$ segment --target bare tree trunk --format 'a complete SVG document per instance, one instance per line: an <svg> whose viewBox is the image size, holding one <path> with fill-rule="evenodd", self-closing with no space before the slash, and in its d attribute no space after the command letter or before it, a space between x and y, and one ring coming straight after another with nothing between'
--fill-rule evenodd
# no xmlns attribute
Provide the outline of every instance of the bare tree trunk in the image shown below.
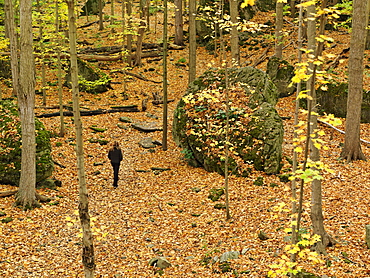
<svg viewBox="0 0 370 278"><path fill-rule="evenodd" d="M142 46L146 25L144 20L143 17L140 21L139 30L138 28L137 44L135 56L134 65L141 66L142 64L142 58L141 60L142 54Z"/></svg>
<svg viewBox="0 0 370 278"><path fill-rule="evenodd" d="M132 30L132 0L124 0L126 3L126 8L128 20L127 24L127 28L130 33L126 35L127 39L127 50L128 54L126 58L126 61L129 67L133 66L132 65L132 60L131 56L132 52L132 43L133 35L131 34Z"/></svg>
<svg viewBox="0 0 370 278"><path fill-rule="evenodd" d="M297 211L297 182L295 178L291 183L292 195L292 232L291 241L294 246L298 241L298 231L297 227L299 227L301 219L301 211L298 218ZM298 39L298 63L301 63L302 58L303 34L302 35L303 19L303 7L300 7L299 11ZM299 102L300 101L296 101L295 107L294 118L294 128L295 126L294 135L294 140L298 139L297 127L299 118ZM303 205L304 188L304 184L301 182L299 198L298 206L300 211ZM293 155L293 161L292 172L295 174L297 170L298 162L298 154L294 150ZM296 99L298 100L298 97L301 91L302 84L301 82L297 84ZM296 262L297 253L293 253L290 258L292 262Z"/></svg>
<svg viewBox="0 0 370 278"><path fill-rule="evenodd" d="M366 33L366 28L368 20L368 1L362 0L353 0L353 10L352 31L350 45L350 52L348 68L348 95L346 121L346 132L344 146L342 150L341 157L350 162L354 160L364 160L366 159L362 151L360 141L360 131L361 109L363 94L363 63L365 47Z"/></svg>
<svg viewBox="0 0 370 278"><path fill-rule="evenodd" d="M163 150L167 150L167 129L168 119L167 112L168 107L167 102L168 97L167 84L167 51L168 29L168 5L167 0L164 0L164 14L163 35L163 129L162 144L162 148Z"/></svg>
<svg viewBox="0 0 370 278"><path fill-rule="evenodd" d="M321 180L313 179L311 186L311 218L314 234L320 235L321 241L316 244L315 248L317 252L326 254L325 246L331 245L333 241L325 230L322 208L322 185ZM322 43L316 49L316 21L313 17L316 12L315 4L307 7L308 22L307 25L308 49L311 53L316 53L311 57L316 59L322 54ZM309 63L312 76L307 83L307 88L311 98L306 101L311 102L312 112L310 119L311 129L311 134L314 134L313 140L317 137L316 131L318 126L317 123L317 103L315 87L315 81L316 67L311 60ZM311 141L310 146L310 159L314 162L320 161L320 153L318 148ZM322 15L320 22L320 35L324 35L325 17ZM322 3L322 8L325 8L327 1L325 0Z"/></svg>
<svg viewBox="0 0 370 278"><path fill-rule="evenodd" d="M98 0L99 12L99 31L102 31L104 29L103 20L103 3L102 1L104 0Z"/></svg>
<svg viewBox="0 0 370 278"><path fill-rule="evenodd" d="M296 12L295 0L290 0L290 6L291 16L294 17Z"/></svg>
<svg viewBox="0 0 370 278"><path fill-rule="evenodd" d="M196 0L189 0L189 80L189 84L195 80L196 74Z"/></svg>
<svg viewBox="0 0 370 278"><path fill-rule="evenodd" d="M144 4L143 0L140 0L140 22L138 30L136 53L135 54L134 65L141 66L142 64L142 59L141 61L142 53L142 46L144 35L146 28L146 23L145 19L146 9L145 2Z"/></svg>
<svg viewBox="0 0 370 278"><path fill-rule="evenodd" d="M16 31L15 25L14 10L12 0L5 0L4 3L4 7L6 18L5 22L9 37L10 43L10 54L11 52L10 61L11 65L12 79L13 95L16 96L18 95L19 87L19 73L18 50L18 35Z"/></svg>
<svg viewBox="0 0 370 278"><path fill-rule="evenodd" d="M276 5L276 24L275 39L276 43L275 50L275 56L278 58L282 59L283 55L283 31L282 33L283 25L283 11L284 3L280 2L277 2Z"/></svg>
<svg viewBox="0 0 370 278"><path fill-rule="evenodd" d="M64 116L63 111L63 100L62 85L63 87L62 80L62 73L61 52L61 46L62 40L58 38L57 55L57 70L58 90L59 107L60 119L60 136L64 138L65 132ZM59 12L59 4L58 0L56 1L55 12L55 24L57 37L59 34L60 29L59 26L59 19L60 21Z"/></svg>
<svg viewBox="0 0 370 278"><path fill-rule="evenodd" d="M237 27L238 25L238 0L230 0L230 17L232 26L231 31L231 49L232 61L235 66L237 66L240 64L239 45L239 40Z"/></svg>
<svg viewBox="0 0 370 278"><path fill-rule="evenodd" d="M84 157L84 153L82 131L82 123L80 114L79 103L78 69L77 61L76 38L76 21L74 4L74 0L67 0L68 7L69 29L70 57L71 65L71 74L73 101L73 110L76 138L76 146L77 166L79 185L79 215L83 234L82 241L83 245L82 260L84 268L84 273L86 278L94 278L95 264L93 240L90 224L90 219L88 207L89 203L85 177Z"/></svg>
<svg viewBox="0 0 370 278"><path fill-rule="evenodd" d="M174 0L175 8L175 36L174 43L177 45L183 46L184 45L183 38L183 25L182 6L182 0Z"/></svg>
<svg viewBox="0 0 370 278"><path fill-rule="evenodd" d="M36 191L35 187L36 183L36 151L35 128L35 117L34 113L35 101L35 68L33 52L32 21L32 2L27 0L20 0L20 48L19 81L18 102L22 131L22 142L21 171L19 189L16 198L16 204L21 206L25 209L30 209L38 205L35 195Z"/></svg>
<svg viewBox="0 0 370 278"><path fill-rule="evenodd" d="M41 60L41 82L42 100L43 106L46 106L46 88L45 90L46 84L46 68L44 56L44 49L43 30L43 24L40 18L38 20L39 28L39 45ZM37 10L40 15L39 14L39 18L41 15L41 7L40 0L37 0Z"/></svg>

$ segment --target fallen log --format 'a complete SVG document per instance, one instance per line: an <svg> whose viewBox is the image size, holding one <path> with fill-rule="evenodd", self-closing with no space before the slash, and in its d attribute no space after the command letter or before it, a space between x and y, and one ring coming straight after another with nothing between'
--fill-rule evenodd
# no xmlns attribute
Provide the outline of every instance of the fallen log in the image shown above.
<svg viewBox="0 0 370 278"><path fill-rule="evenodd" d="M88 110L80 111L81 116L91 116L95 115L111 113L124 112L140 112L140 111L137 106L138 105L131 105L129 106L124 106L120 108L108 109ZM60 112L57 112L53 113L49 113L38 115L35 116L38 118L46 118L60 116ZM73 112L69 111L64 111L63 114L65 116L73 116Z"/></svg>
<svg viewBox="0 0 370 278"><path fill-rule="evenodd" d="M339 64L341 59L346 59L349 57L345 56L349 53L350 49L351 48L346 48L342 50L332 62L328 65L327 70L336 68Z"/></svg>
<svg viewBox="0 0 370 278"><path fill-rule="evenodd" d="M162 100L152 100L152 104L155 105L163 104L165 102ZM174 102L174 99L169 99L168 98L167 103Z"/></svg>
<svg viewBox="0 0 370 278"><path fill-rule="evenodd" d="M121 52L121 51L127 47L123 48L122 46L105 46L103 47L95 47L97 48L88 47L79 51L81 54L92 53L100 53L113 54ZM163 46L163 44L153 43L143 43L142 48L147 50L149 49L153 50L154 49L161 49ZM168 44L168 49L171 50L180 50L184 49L184 46L180 46L173 44L169 43L171 44ZM132 47L132 52L136 52L136 47Z"/></svg>
<svg viewBox="0 0 370 278"><path fill-rule="evenodd" d="M126 71L122 70L114 70L115 73L120 73L135 77L141 80L151 82L156 83L158 84L164 82L162 81L157 81L148 79L142 76L141 75Z"/></svg>

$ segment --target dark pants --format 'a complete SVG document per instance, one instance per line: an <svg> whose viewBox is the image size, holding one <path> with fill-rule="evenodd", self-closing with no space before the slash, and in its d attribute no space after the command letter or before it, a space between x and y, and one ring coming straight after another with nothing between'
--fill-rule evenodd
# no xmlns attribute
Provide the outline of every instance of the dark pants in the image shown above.
<svg viewBox="0 0 370 278"><path fill-rule="evenodd" d="M118 186L118 182L119 170L120 164L118 163L111 163L113 168L114 175L114 179L113 186L116 187Z"/></svg>

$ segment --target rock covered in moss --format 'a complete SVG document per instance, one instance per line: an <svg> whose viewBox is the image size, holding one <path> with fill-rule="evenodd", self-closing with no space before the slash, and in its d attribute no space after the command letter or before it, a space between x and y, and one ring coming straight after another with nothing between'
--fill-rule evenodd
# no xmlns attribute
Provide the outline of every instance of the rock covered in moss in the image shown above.
<svg viewBox="0 0 370 278"><path fill-rule="evenodd" d="M173 134L175 142L192 154L188 159L193 160L192 165L201 165L208 171L224 174L226 121L227 116L229 117L228 137L229 161L229 170L233 173L246 176L250 173L252 167L270 174L279 172L281 167L283 132L283 124L274 107L277 102L278 94L276 87L265 73L257 69L248 67L237 69L228 69L230 107L227 115L225 102L225 70L210 70L197 79L190 85L186 94L179 103L175 111L173 126Z"/></svg>
<svg viewBox="0 0 370 278"><path fill-rule="evenodd" d="M0 137L0 183L5 184L18 185L19 183L21 166L21 127L16 104L8 100L0 101L0 128L1 132ZM50 135L42 123L36 117L35 121L36 137L36 182L39 182L51 176L54 168L54 166L51 155Z"/></svg>
<svg viewBox="0 0 370 278"><path fill-rule="evenodd" d="M79 81L78 79L79 86L79 90L84 92L97 94L98 93L106 92L111 86L110 84L111 80L108 75L99 69L95 67L89 63L78 58L78 69ZM66 80L65 85L71 89L71 76L70 69L66 76Z"/></svg>

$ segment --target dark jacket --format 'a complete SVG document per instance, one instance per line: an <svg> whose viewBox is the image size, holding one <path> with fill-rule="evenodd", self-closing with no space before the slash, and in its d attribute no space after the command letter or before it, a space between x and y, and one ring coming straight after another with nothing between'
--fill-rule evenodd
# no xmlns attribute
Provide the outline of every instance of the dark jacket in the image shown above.
<svg viewBox="0 0 370 278"><path fill-rule="evenodd" d="M122 154L121 149L118 149L114 147L113 149L109 150L108 155L109 160L110 158L111 163L115 163L119 164L122 160L123 158Z"/></svg>

